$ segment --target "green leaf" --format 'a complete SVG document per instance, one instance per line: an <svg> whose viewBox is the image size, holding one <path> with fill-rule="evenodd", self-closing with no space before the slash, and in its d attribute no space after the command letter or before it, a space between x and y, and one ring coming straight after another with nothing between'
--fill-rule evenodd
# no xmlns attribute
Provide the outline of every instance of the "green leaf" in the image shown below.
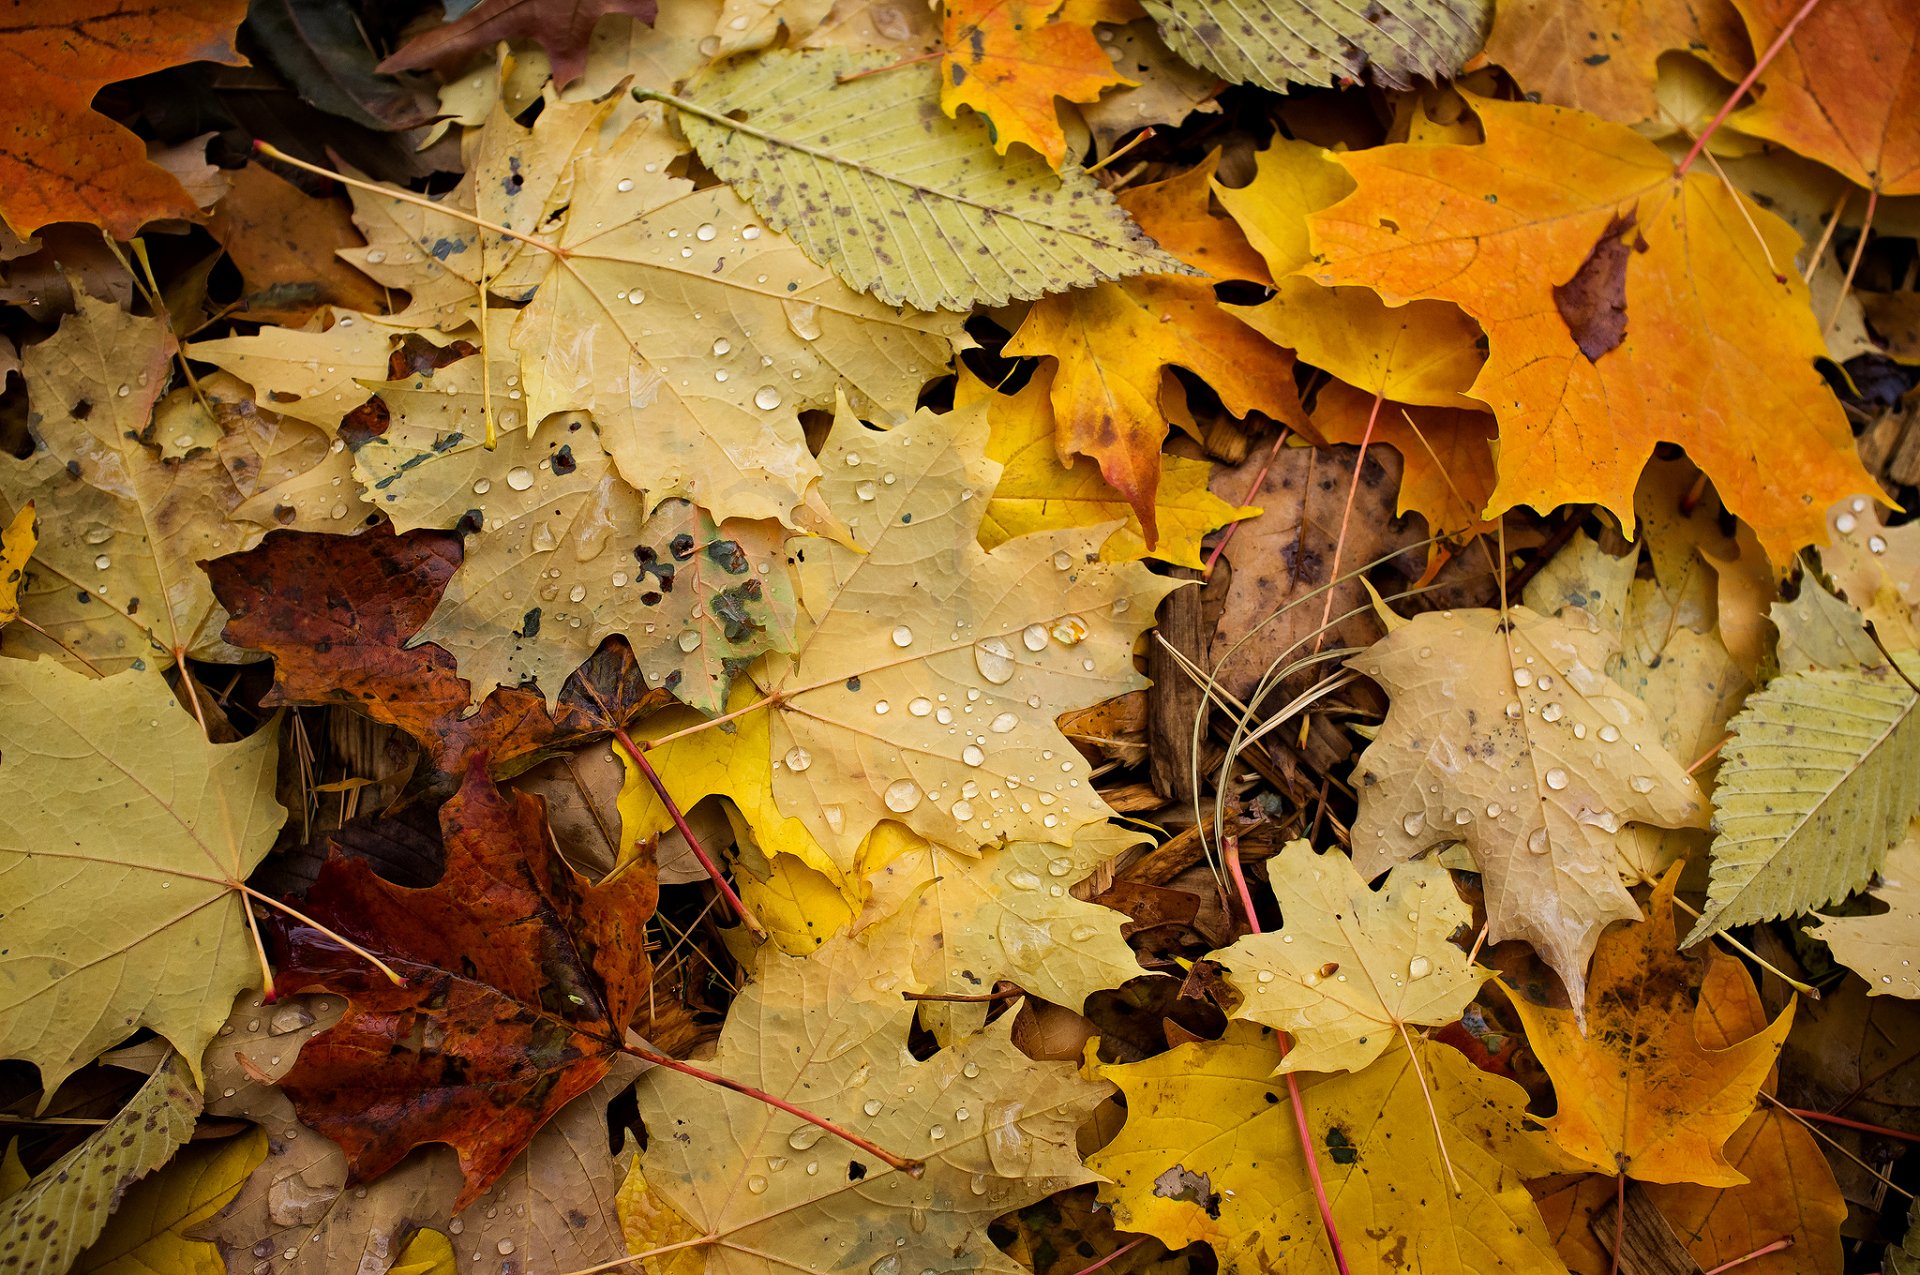
<svg viewBox="0 0 1920 1275"><path fill-rule="evenodd" d="M175 1051L161 1065L121 1112L0 1206L0 1240L5 1252L0 1265L9 1275L59 1275L71 1266L77 1253L99 1237L127 1187L166 1163L191 1134L203 1101L185 1061Z"/></svg>
<svg viewBox="0 0 1920 1275"><path fill-rule="evenodd" d="M1070 161L1057 176L1035 152L996 155L987 123L975 115L949 120L939 105L935 72L926 66L889 69L890 55L823 51L771 53L729 65L694 86L691 101L641 89L635 95L671 103L702 161L751 203L767 221L852 285L897 305L964 310L1145 272L1192 274L1192 270L1156 248L1102 188Z"/></svg>
<svg viewBox="0 0 1920 1275"><path fill-rule="evenodd" d="M1883 660L1877 668L1805 668L1782 675L1748 698L1745 709L1729 723L1734 736L1724 749L1715 797L1715 829L1707 909L1685 942L1690 945L1732 926L1794 915L1839 900L1865 885L1920 807L1920 702L1905 678ZM1920 675L1920 658L1904 662L1908 676Z"/></svg>
<svg viewBox="0 0 1920 1275"><path fill-rule="evenodd" d="M1339 80L1366 79L1383 87L1407 89L1416 78L1434 80L1450 75L1482 45L1491 13L1490 0L1387 0L1363 6L1331 0L1143 0L1170 48L1189 62L1214 71L1227 79L1284 93L1291 84L1328 86Z"/></svg>

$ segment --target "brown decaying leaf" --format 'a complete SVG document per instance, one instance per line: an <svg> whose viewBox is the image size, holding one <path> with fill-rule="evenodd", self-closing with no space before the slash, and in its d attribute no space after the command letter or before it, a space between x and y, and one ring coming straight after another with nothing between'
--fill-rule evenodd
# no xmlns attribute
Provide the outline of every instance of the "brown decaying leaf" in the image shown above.
<svg viewBox="0 0 1920 1275"><path fill-rule="evenodd" d="M378 952L408 983L397 988L334 938L302 923L291 926L277 986L284 992L323 989L347 995L350 1008L339 1024L305 1046L299 1063L281 1082L305 1122L343 1146L356 1183L377 1178L423 1141L446 1142L456 1149L466 1181L455 1211L482 1195L559 1109L595 1085L624 1048L625 1032L645 997L650 963L638 940L657 898L650 861L637 862L605 886L591 887L551 850L541 802L521 794L502 795L476 760L464 786L442 809L448 868L437 886L418 891L385 883L360 859L329 862L304 904L307 915Z"/></svg>
<svg viewBox="0 0 1920 1275"><path fill-rule="evenodd" d="M601 17L623 14L651 24L657 13L657 0L482 0L456 20L424 32L377 66L384 73L434 66L449 71L505 40L526 39L539 41L550 57L555 85L564 89L585 71L590 40Z"/></svg>

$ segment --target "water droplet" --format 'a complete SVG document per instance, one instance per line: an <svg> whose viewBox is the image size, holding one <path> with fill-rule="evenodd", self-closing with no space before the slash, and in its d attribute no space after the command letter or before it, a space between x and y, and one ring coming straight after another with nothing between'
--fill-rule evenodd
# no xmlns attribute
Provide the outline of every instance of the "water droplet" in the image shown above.
<svg viewBox="0 0 1920 1275"><path fill-rule="evenodd" d="M973 818L974 810L970 802L965 800L955 801L951 808L951 814L954 820L964 823L969 821Z"/></svg>
<svg viewBox="0 0 1920 1275"><path fill-rule="evenodd" d="M754 396L754 402L757 407L763 410L773 410L780 406L782 399L780 392L772 386L763 386L757 390Z"/></svg>
<svg viewBox="0 0 1920 1275"><path fill-rule="evenodd" d="M474 482L472 489L475 495L485 495L491 490L492 484L490 479L483 477Z"/></svg>
<svg viewBox="0 0 1920 1275"><path fill-rule="evenodd" d="M1517 720L1523 716L1523 711L1522 707L1518 701L1511 701L1507 703L1504 711L1507 718L1513 720Z"/></svg>
<svg viewBox="0 0 1920 1275"><path fill-rule="evenodd" d="M1004 639L997 637L989 637L975 644L973 649L977 669L985 680L996 685L1001 685L1011 680L1016 670L1016 665L1011 651Z"/></svg>
<svg viewBox="0 0 1920 1275"><path fill-rule="evenodd" d="M630 305L637 306L643 303L645 299L644 293L638 289L634 289L629 292L627 296L627 300Z"/></svg>
<svg viewBox="0 0 1920 1275"><path fill-rule="evenodd" d="M685 630L677 637L676 644L681 651L688 653L695 651L701 645L702 637L696 630Z"/></svg>
<svg viewBox="0 0 1920 1275"><path fill-rule="evenodd" d="M348 506L343 502L339 502L334 505L330 511L330 515L332 519L337 520L343 519L349 514Z"/></svg>
<svg viewBox="0 0 1920 1275"><path fill-rule="evenodd" d="M622 178L615 185L616 191L623 193L631 191L635 184L632 178Z"/></svg>
<svg viewBox="0 0 1920 1275"><path fill-rule="evenodd" d="M962 751L961 755L963 762L969 766L980 766L984 760L984 751L976 745L969 744Z"/></svg>
<svg viewBox="0 0 1920 1275"><path fill-rule="evenodd" d="M1019 720L1013 713L1001 713L994 718L988 728L994 733L1004 734L1013 731L1019 724Z"/></svg>
<svg viewBox="0 0 1920 1275"><path fill-rule="evenodd" d="M1513 680L1516 686L1524 688L1530 686L1533 681L1533 675L1530 670L1523 668L1518 668L1513 671Z"/></svg>
<svg viewBox="0 0 1920 1275"><path fill-rule="evenodd" d="M1617 742L1621 736L1617 728L1609 724L1601 726L1597 733L1599 739L1604 742Z"/></svg>
<svg viewBox="0 0 1920 1275"><path fill-rule="evenodd" d="M1031 890L1038 889L1042 883L1040 878L1030 871L1023 869L1017 869L1008 873L1005 878L1008 885L1020 890Z"/></svg>
<svg viewBox="0 0 1920 1275"><path fill-rule="evenodd" d="M1076 645L1088 635L1089 627L1083 619L1077 616L1067 616L1055 623L1051 630L1052 636L1063 645Z"/></svg>
<svg viewBox="0 0 1920 1275"><path fill-rule="evenodd" d="M1417 955L1410 960L1408 968L1408 975L1410 979L1419 979L1427 976L1432 971L1432 963L1428 957Z"/></svg>
<svg viewBox="0 0 1920 1275"><path fill-rule="evenodd" d="M817 1143L825 1132L812 1124L805 1124L790 1134L787 1140L789 1146L798 1151L808 1150Z"/></svg>
<svg viewBox="0 0 1920 1275"><path fill-rule="evenodd" d="M1486 815L1490 818L1498 818L1502 812L1502 806L1498 803L1489 803L1486 808Z"/></svg>
<svg viewBox="0 0 1920 1275"><path fill-rule="evenodd" d="M1835 518L1835 529L1843 535L1852 533L1857 525L1855 517L1850 513L1843 512Z"/></svg>
<svg viewBox="0 0 1920 1275"><path fill-rule="evenodd" d="M1540 715L1543 721L1551 723L1560 719L1565 714L1562 706L1557 702L1552 702L1542 707Z"/></svg>
<svg viewBox="0 0 1920 1275"><path fill-rule="evenodd" d="M509 1239L503 1239L497 1242L496 1249L501 1256L510 1256L515 1250L515 1246L513 1241Z"/></svg>
<svg viewBox="0 0 1920 1275"><path fill-rule="evenodd" d="M709 223L703 223L695 230L695 238L703 242L712 241L716 236L717 232L715 227Z"/></svg>
<svg viewBox="0 0 1920 1275"><path fill-rule="evenodd" d="M509 470L506 478L509 487L516 491L526 491L533 485L534 477L532 471L523 466L515 466Z"/></svg>
<svg viewBox="0 0 1920 1275"><path fill-rule="evenodd" d="M1403 817L1402 824L1403 830L1407 836L1417 836L1425 825L1426 819L1424 812L1415 811Z"/></svg>
<svg viewBox="0 0 1920 1275"><path fill-rule="evenodd" d="M879 1115L883 1108L883 1103L876 1099L869 1099L863 1105L863 1110L868 1117L875 1117Z"/></svg>
<svg viewBox="0 0 1920 1275"><path fill-rule="evenodd" d="M1569 776L1563 768L1553 767L1545 771L1544 782L1548 788L1557 791L1565 789L1569 782Z"/></svg>
<svg viewBox="0 0 1920 1275"><path fill-rule="evenodd" d="M1022 635L1022 641L1028 650L1034 652L1039 652L1045 649L1048 643L1048 632L1045 626L1038 624L1031 624L1024 629Z"/></svg>
<svg viewBox="0 0 1920 1275"><path fill-rule="evenodd" d="M802 747L796 746L787 751L784 758L784 763L789 770L795 772L805 771L811 764L812 757L809 751Z"/></svg>
<svg viewBox="0 0 1920 1275"><path fill-rule="evenodd" d="M364 258L367 263L372 264L382 264L387 258L387 252L381 249L369 249L365 254Z"/></svg>
<svg viewBox="0 0 1920 1275"><path fill-rule="evenodd" d="M1652 777L1643 775L1634 775L1629 778L1629 785L1635 792L1644 794L1652 791L1655 786L1655 781Z"/></svg>
<svg viewBox="0 0 1920 1275"><path fill-rule="evenodd" d="M96 525L85 532L83 538L87 544L97 546L105 543L111 539L115 533L112 529L103 525Z"/></svg>
<svg viewBox="0 0 1920 1275"><path fill-rule="evenodd" d="M1888 542L1880 535L1872 535L1867 542L1870 552L1876 555L1884 554L1888 546Z"/></svg>
<svg viewBox="0 0 1920 1275"><path fill-rule="evenodd" d="M908 779L901 779L890 784L883 794L883 801L887 808L896 813L908 813L915 809L921 801L922 791L916 783Z"/></svg>
<svg viewBox="0 0 1920 1275"><path fill-rule="evenodd" d="M913 635L909 626L903 624L895 627L891 635L894 645L899 648L905 648L912 644Z"/></svg>
<svg viewBox="0 0 1920 1275"><path fill-rule="evenodd" d="M1455 813L1453 821L1456 826L1466 826L1472 823L1473 819L1472 812L1463 807Z"/></svg>
<svg viewBox="0 0 1920 1275"><path fill-rule="evenodd" d="M873 1262L868 1269L868 1275L900 1275L901 1269L901 1261L897 1255L889 1254Z"/></svg>
<svg viewBox="0 0 1920 1275"><path fill-rule="evenodd" d="M1073 564L1072 556L1064 550L1055 553L1052 560L1056 570L1067 571Z"/></svg>
<svg viewBox="0 0 1920 1275"><path fill-rule="evenodd" d="M748 1176L746 1183L748 1190L755 1194L763 1193L768 1189L769 1181L765 1176L756 1174Z"/></svg>
<svg viewBox="0 0 1920 1275"><path fill-rule="evenodd" d="M909 702L908 707L910 714L916 717L926 717L932 712L933 706L931 701L924 697L917 697Z"/></svg>

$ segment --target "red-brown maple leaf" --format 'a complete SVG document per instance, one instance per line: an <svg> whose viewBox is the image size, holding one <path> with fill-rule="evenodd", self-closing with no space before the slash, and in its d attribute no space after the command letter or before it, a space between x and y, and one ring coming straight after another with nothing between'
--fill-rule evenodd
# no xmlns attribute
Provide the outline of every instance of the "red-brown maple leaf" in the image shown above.
<svg viewBox="0 0 1920 1275"><path fill-rule="evenodd" d="M307 1043L282 1083L303 1121L343 1147L355 1182L375 1179L424 1142L443 1142L455 1148L466 1182L456 1213L486 1191L552 1116L606 1075L651 981L642 935L658 899L652 863L644 859L597 888L573 871L552 847L540 799L496 788L477 757L463 786L440 812L448 859L440 882L417 890L382 880L363 859L329 859L303 906L308 916L378 955L407 981L396 987L365 959L313 925L291 924L276 989L282 994L321 989L348 997L348 1011L336 1025Z"/></svg>
<svg viewBox="0 0 1920 1275"><path fill-rule="evenodd" d="M624 641L609 641L567 681L553 716L536 690L497 688L470 717L470 685L457 674L455 657L436 644L407 645L432 612L463 557L461 539L454 533L418 529L399 536L383 523L353 537L288 531L271 533L257 548L204 563L216 596L231 614L223 635L229 642L274 656L276 681L264 704L347 704L414 737L440 771L461 775L474 755L487 751L499 776L522 770L539 752L580 745L672 702L667 691L649 690Z"/></svg>

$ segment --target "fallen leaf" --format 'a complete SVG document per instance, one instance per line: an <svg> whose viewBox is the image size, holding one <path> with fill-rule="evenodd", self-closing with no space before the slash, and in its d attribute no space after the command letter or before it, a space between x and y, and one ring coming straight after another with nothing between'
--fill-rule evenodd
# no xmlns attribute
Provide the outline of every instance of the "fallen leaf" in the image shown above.
<svg viewBox="0 0 1920 1275"><path fill-rule="evenodd" d="M1209 159L1182 175L1122 194L1119 202L1147 232L1190 269L1177 273L1154 273L1044 298L1036 303L1004 351L1008 355L1050 356L1056 361L1050 389L1059 455L1094 457L1108 483L1126 498L1140 521L1149 548L1157 541L1156 503L1168 417L1162 408L1163 382L1175 365L1193 372L1214 389L1229 412L1240 418L1255 410L1296 425L1305 419L1293 385L1293 358L1235 317L1241 312L1216 302L1214 282L1236 280L1266 281L1266 268L1232 224L1209 215L1214 160Z"/></svg>
<svg viewBox="0 0 1920 1275"><path fill-rule="evenodd" d="M1121 25L1096 27L1095 32L1119 75L1138 78L1138 85L1119 87L1102 93L1098 101L1080 104L1079 112L1090 129L1102 158L1112 154L1123 138L1145 127L1178 126L1194 114L1218 114L1221 108L1216 100L1222 85L1215 76L1187 65L1165 46L1150 19L1140 18Z"/></svg>
<svg viewBox="0 0 1920 1275"><path fill-rule="evenodd" d="M1104 88L1135 83L1118 74L1094 34L1092 16L1076 12L1076 0L957 0L943 8L945 52L941 64L941 106L950 119L966 106L988 118L994 149L1004 156L1012 143L1026 144L1058 169L1066 156L1066 139L1056 115L1055 98L1076 102L1095 102Z"/></svg>
<svg viewBox="0 0 1920 1275"><path fill-rule="evenodd" d="M878 1262L915 1270L933 1263L950 1272L1007 1271L1010 1264L985 1236L989 1220L1066 1186L1092 1180L1075 1147L1075 1132L1108 1087L1079 1077L1071 1064L1033 1062L1007 1039L1011 1016L921 1062L904 1049L913 1007L898 997L899 971L876 970L843 938L804 960L765 953L730 1016L709 1069L775 1095L866 1136L890 1152L924 1161L924 1172L912 1177L784 1110L657 1067L635 1087L650 1140L641 1164L647 1189L678 1218L671 1232L703 1241L693 1247L712 1275L811 1263L831 1272L865 1272Z"/></svg>
<svg viewBox="0 0 1920 1275"><path fill-rule="evenodd" d="M1836 504L1828 513L1830 543L1821 550L1821 566L1843 595L1871 625L1890 650L1920 650L1920 545L1920 527L1910 523L1889 528L1876 504L1862 495Z"/></svg>
<svg viewBox="0 0 1920 1275"><path fill-rule="evenodd" d="M859 76L890 63L888 55L827 51L773 53L720 68L699 82L692 101L673 100L686 133L707 165L736 189L776 230L791 234L813 259L882 301L925 309L965 309L1152 270L1180 270L1179 262L1154 248L1101 188L1072 164L1056 175L1038 155L995 156L983 120L947 118L941 111L931 68ZM980 252L954 253L944 247L957 232L980 242ZM845 175L860 173L862 194L850 194Z"/></svg>
<svg viewBox="0 0 1920 1275"><path fill-rule="evenodd" d="M1618 877L1613 836L1630 821L1672 827L1705 827L1709 811L1703 792L1659 742L1651 711L1602 672L1611 653L1607 636L1592 628L1515 606L1506 617L1491 609L1417 615L1347 663L1382 684L1392 701L1380 733L1359 759L1354 781L1363 794L1353 833L1354 864L1369 881L1390 866L1450 842L1464 842L1485 879L1489 942L1525 937L1559 976L1576 1006L1582 1003L1588 960L1607 925L1640 914Z"/></svg>
<svg viewBox="0 0 1920 1275"><path fill-rule="evenodd" d="M620 14L651 24L657 14L657 0L482 0L455 19L422 32L377 65L380 72L387 73L430 67L451 68L491 49L497 42L517 39L538 41L550 58L555 84L563 89L578 79L585 69L589 45L597 24L607 15Z"/></svg>
<svg viewBox="0 0 1920 1275"><path fill-rule="evenodd" d="M1731 0L1743 18L1754 49L1770 49L1791 21L1796 24L1782 47L1762 71L1751 103L1731 117L1734 128L1778 143L1827 166L1878 195L1920 194L1920 12L1899 0L1864 0L1824 13L1819 5L1801 16L1792 0Z"/></svg>
<svg viewBox="0 0 1920 1275"><path fill-rule="evenodd" d="M1419 1039L1415 1055L1400 1041L1362 1072L1299 1077L1301 1100L1349 1270L1370 1275L1406 1269L1416 1253L1423 1273L1511 1271L1542 1275L1561 1270L1523 1179L1554 1171L1555 1160L1524 1125L1525 1094L1518 1085L1476 1069L1455 1049ZM1246 1275L1279 1269L1319 1272L1336 1270L1304 1161L1291 1100L1273 1074L1282 1061L1279 1039L1271 1029L1235 1022L1221 1040L1183 1044L1143 1062L1098 1067L1097 1074L1118 1084L1127 1102L1127 1121L1117 1137L1089 1158L1089 1168L1112 1180L1099 1189L1123 1229L1150 1234L1175 1249L1199 1239L1212 1245L1223 1275ZM1450 1187L1433 1138L1438 1119L1461 1190Z"/></svg>
<svg viewBox="0 0 1920 1275"><path fill-rule="evenodd" d="M170 1275L225 1275L227 1268L215 1244L189 1236L189 1232L207 1223L232 1199L267 1153L267 1137L257 1131L217 1143L188 1144L171 1162L165 1174L137 1183L122 1199L97 1240L79 1255L71 1269L77 1275L146 1275L158 1271Z"/></svg>
<svg viewBox="0 0 1920 1275"><path fill-rule="evenodd" d="M99 1237L126 1190L164 1165L190 1136L202 1104L191 1065L172 1052L119 1112L22 1188L0 1201L0 1231L9 1237L0 1267L12 1275L53 1275L73 1267L76 1255Z"/></svg>
<svg viewBox="0 0 1920 1275"><path fill-rule="evenodd" d="M134 134L91 110L92 99L105 85L193 61L240 63L231 39L247 8L243 0L213 0L206 4L128 8L106 0L77 0L53 10L23 11L0 38L4 112L9 122L7 143L0 150L0 215L15 234L25 237L51 222L74 221L99 226L117 240L129 240L150 220L171 217L198 219L199 209L174 176L147 160L144 146Z"/></svg>
<svg viewBox="0 0 1920 1275"><path fill-rule="evenodd" d="M448 868L436 887L414 890L384 882L360 859L331 860L304 902L304 914L379 953L408 984L396 987L335 938L305 923L293 924L277 985L286 992L320 988L348 996L349 1010L337 1025L303 1047L298 1065L280 1081L302 1119L346 1150L353 1184L377 1178L423 1141L445 1142L456 1148L466 1185L452 1207L457 1213L484 1193L562 1107L597 1084L624 1049L624 1035L650 979L638 927L653 911L657 886L643 863L595 889L570 869L549 844L540 804L530 797L500 794L477 762L460 792L441 809Z"/></svg>
<svg viewBox="0 0 1920 1275"><path fill-rule="evenodd" d="M383 309L385 294L363 275L316 246L348 246L353 243L354 227L340 202L317 200L260 164L251 164L231 175L232 187L215 209L207 228L240 272L245 291L238 305L246 317L265 323L300 325L329 305L359 312Z"/></svg>
<svg viewBox="0 0 1920 1275"><path fill-rule="evenodd" d="M1828 944L1836 960L1856 972L1867 983L1869 995L1891 995L1909 999L1920 998L1920 986L1912 961L1920 952L1920 895L1914 888L1920 880L1920 830L1910 826L1906 837L1889 852L1880 871L1881 882L1872 889L1873 897L1888 905L1888 912L1821 918L1819 924L1808 927L1807 934Z"/></svg>
<svg viewBox="0 0 1920 1275"><path fill-rule="evenodd" d="M19 593L28 564L37 546L37 517L34 502L30 500L23 504L0 536L0 626L18 618L20 612Z"/></svg>
<svg viewBox="0 0 1920 1275"><path fill-rule="evenodd" d="M1496 425L1491 413L1447 407L1418 406L1380 399L1339 381L1320 387L1309 420L1309 427L1325 443L1357 446L1364 440L1391 447L1401 456L1401 471L1395 514L1420 513L1434 536L1465 537L1483 533L1498 525L1480 517L1495 487Z"/></svg>
<svg viewBox="0 0 1920 1275"><path fill-rule="evenodd" d="M1696 1037L1696 1015L1712 1014L1712 964L1732 960L1712 952L1703 963L1681 956L1675 945L1672 894L1680 872L1676 865L1657 885L1649 904L1650 918L1602 934L1595 955L1591 986L1585 988L1585 1014L1537 1005L1522 995L1510 995L1531 1045L1554 1080L1558 1109L1545 1126L1559 1148L1594 1170L1659 1183L1687 1182L1707 1186L1734 1186L1747 1180L1725 1157L1725 1142L1747 1119L1793 1021L1792 1005L1762 1031L1715 1049Z"/></svg>
<svg viewBox="0 0 1920 1275"><path fill-rule="evenodd" d="M955 391L955 407L963 410L985 402L989 424L988 458L1004 466L981 525L980 544L990 550L1013 538L1036 531L1107 525L1119 519L1126 522L1101 545L1101 557L1110 562L1147 557L1199 569L1201 540L1215 528L1258 514L1254 507L1232 505L1207 489L1212 467L1205 462L1169 454L1163 455L1154 509L1158 538L1149 548L1139 519L1125 499L1107 483L1094 463L1063 464L1055 444L1056 424L1050 398L1051 376L1039 369L1025 387L1013 395L998 395L962 365Z"/></svg>
<svg viewBox="0 0 1920 1275"><path fill-rule="evenodd" d="M1728 508L1751 525L1769 556L1780 562L1822 534L1818 512L1837 498L1872 489L1838 405L1812 365L1825 351L1797 273L1778 269L1798 252L1798 236L1764 209L1741 209L1715 176L1693 172L1679 181L1660 149L1625 128L1557 108L1475 99L1487 141L1482 145L1394 145L1339 157L1358 184L1355 194L1311 219L1318 282L1372 286L1390 305L1428 298L1456 302L1487 331L1490 355L1470 393L1491 406L1501 423L1500 478L1488 514L1526 503L1541 509L1586 501L1602 504L1631 530L1635 481L1658 441L1678 442L1711 478ZM1560 160L1574 149L1590 157L1570 185ZM1784 497L1775 476L1794 472L1799 491Z"/></svg>
<svg viewBox="0 0 1920 1275"><path fill-rule="evenodd" d="M0 1055L32 1061L47 1095L100 1053L141 1028L150 1028L185 1054L197 1077L200 1053L224 1020L235 994L261 978L239 886L270 849L286 814L273 795L278 741L271 730L234 744L210 744L157 670L131 671L99 682L47 660L0 659L0 856L11 902L0 922L0 949L14 953L0 1016ZM88 924L73 924L75 890L85 891Z"/></svg>
<svg viewBox="0 0 1920 1275"><path fill-rule="evenodd" d="M1242 999L1232 1016L1287 1032L1294 1044L1277 1071L1360 1071L1406 1037L1407 1025L1443 1025L1457 1020L1491 972L1473 966L1449 938L1471 920L1472 910L1455 892L1448 872L1430 858L1393 867L1381 891L1370 890L1345 854L1315 852L1307 841L1296 840L1267 862L1267 878L1286 923L1280 931L1249 934L1207 958L1222 965Z"/></svg>
<svg viewBox="0 0 1920 1275"><path fill-rule="evenodd" d="M1322 0L1284 0L1250 9L1217 0L1143 0L1170 47L1188 61L1214 71L1229 80L1284 93L1293 84L1325 86L1364 79L1385 88L1411 88L1415 79L1437 80L1453 74L1480 45L1491 5L1481 0L1445 0L1433 5L1391 0L1361 9Z"/></svg>
<svg viewBox="0 0 1920 1275"><path fill-rule="evenodd" d="M1682 51L1707 63L1728 81L1737 81L1750 63L1751 54L1739 14L1729 0L1688 0L1684 3L1644 0L1502 0L1495 8L1485 56L1508 71L1523 90L1548 104L1576 108L1618 123L1635 124L1656 116L1655 78L1662 55Z"/></svg>

